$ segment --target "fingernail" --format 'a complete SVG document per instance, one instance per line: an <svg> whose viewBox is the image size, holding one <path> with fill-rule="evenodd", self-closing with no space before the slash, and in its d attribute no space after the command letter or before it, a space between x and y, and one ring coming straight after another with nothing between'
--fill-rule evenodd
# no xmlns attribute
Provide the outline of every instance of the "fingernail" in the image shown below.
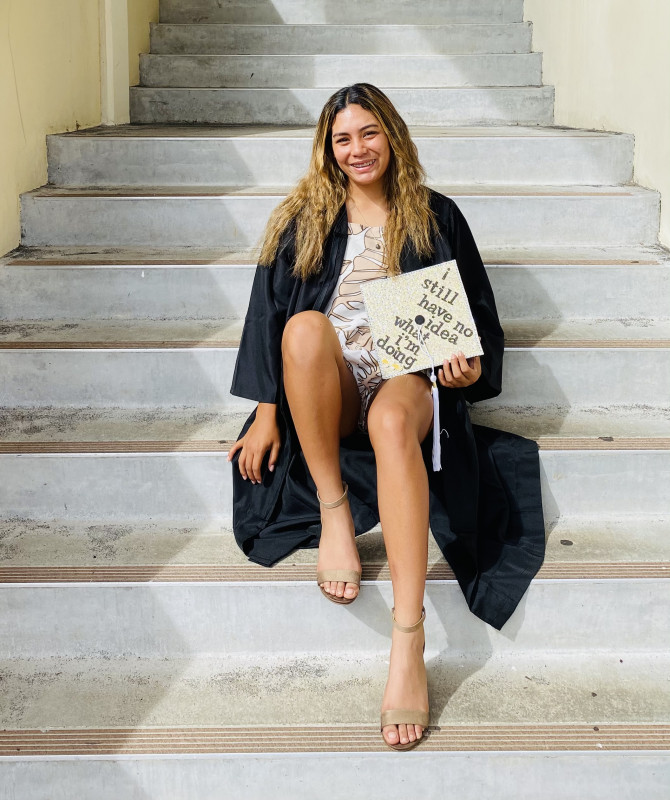
<svg viewBox="0 0 670 800"><path fill-rule="evenodd" d="M275 468L275 467L274 463L273 465L270 465L268 469L269 469L270 472L273 472Z"/></svg>

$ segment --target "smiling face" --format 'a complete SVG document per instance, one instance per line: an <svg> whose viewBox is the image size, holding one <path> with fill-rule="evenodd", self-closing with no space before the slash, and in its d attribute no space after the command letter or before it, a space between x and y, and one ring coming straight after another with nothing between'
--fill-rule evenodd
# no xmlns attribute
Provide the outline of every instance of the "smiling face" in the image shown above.
<svg viewBox="0 0 670 800"><path fill-rule="evenodd" d="M376 187L382 181L390 162L391 151L388 139L378 120L374 115L357 104L350 104L336 115L332 127L332 146L335 159L348 180L361 188Z"/></svg>

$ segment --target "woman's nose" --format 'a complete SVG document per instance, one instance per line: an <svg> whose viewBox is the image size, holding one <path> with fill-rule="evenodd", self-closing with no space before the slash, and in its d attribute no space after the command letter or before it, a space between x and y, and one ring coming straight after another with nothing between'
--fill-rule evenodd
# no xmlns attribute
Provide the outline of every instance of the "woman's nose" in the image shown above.
<svg viewBox="0 0 670 800"><path fill-rule="evenodd" d="M352 151L354 155L358 155L363 154L367 152L367 146L365 140L362 138L358 139L354 139L352 145L353 143Z"/></svg>

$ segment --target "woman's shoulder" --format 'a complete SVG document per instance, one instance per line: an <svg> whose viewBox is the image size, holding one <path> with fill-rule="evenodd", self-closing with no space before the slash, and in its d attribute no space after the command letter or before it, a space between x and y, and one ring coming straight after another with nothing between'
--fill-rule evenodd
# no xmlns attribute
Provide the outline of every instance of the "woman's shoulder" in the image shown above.
<svg viewBox="0 0 670 800"><path fill-rule="evenodd" d="M453 234L469 227L466 219L458 205L453 199L442 194L430 188L430 207L440 228L450 234Z"/></svg>
<svg viewBox="0 0 670 800"><path fill-rule="evenodd" d="M457 209L457 205L453 199L442 194L433 189L429 189L429 201L430 207L439 222L446 223L452 220L454 214Z"/></svg>

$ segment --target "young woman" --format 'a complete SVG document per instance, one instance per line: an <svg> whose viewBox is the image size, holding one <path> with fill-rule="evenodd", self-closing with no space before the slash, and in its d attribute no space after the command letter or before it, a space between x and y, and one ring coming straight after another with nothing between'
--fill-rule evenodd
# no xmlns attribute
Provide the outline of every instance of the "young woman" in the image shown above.
<svg viewBox="0 0 670 800"><path fill-rule="evenodd" d="M468 225L453 201L428 189L409 130L387 97L371 84L356 84L336 92L327 102L318 121L308 173L272 214L267 228L239 350L231 392L259 403L228 457L237 461L234 471L234 527L237 541L252 561L269 566L298 547L319 547L317 581L327 599L343 604L354 602L360 590L361 565L354 537L381 521L394 595L392 642L388 680L382 702L382 736L390 748L407 750L417 744L430 720L422 627L429 527L454 571L472 612L499 629L508 619L543 560L544 538L536 444L512 435L470 425L466 403L495 396L500 392L504 340L490 286ZM483 358L454 357L439 368L442 471L430 468L432 409L429 380L421 373L381 380L359 284L446 261L456 259L482 343Z"/></svg>

